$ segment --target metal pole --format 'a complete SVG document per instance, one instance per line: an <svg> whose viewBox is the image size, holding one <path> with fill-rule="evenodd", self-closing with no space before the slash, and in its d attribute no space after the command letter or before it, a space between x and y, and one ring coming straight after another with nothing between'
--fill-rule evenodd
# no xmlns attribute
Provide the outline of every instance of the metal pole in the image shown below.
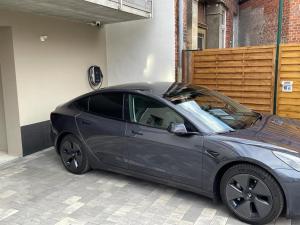
<svg viewBox="0 0 300 225"><path fill-rule="evenodd" d="M278 21L277 40L276 50L275 69L275 77L274 90L273 109L273 114L276 114L277 112L277 101L278 89L279 71L279 57L281 40L282 28L283 13L284 5L284 0L279 0L279 4Z"/></svg>

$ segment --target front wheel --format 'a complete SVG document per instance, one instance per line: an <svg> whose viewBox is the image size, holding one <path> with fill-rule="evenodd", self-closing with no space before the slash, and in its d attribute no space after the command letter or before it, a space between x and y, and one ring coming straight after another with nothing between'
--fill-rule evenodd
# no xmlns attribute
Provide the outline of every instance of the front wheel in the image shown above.
<svg viewBox="0 0 300 225"><path fill-rule="evenodd" d="M60 145L60 146L59 150L61 159L65 168L70 172L76 174L82 174L88 171L90 167L89 166L87 153L83 145L82 144L75 136L71 135L66 135L63 139Z"/></svg>
<svg viewBox="0 0 300 225"><path fill-rule="evenodd" d="M222 199L231 212L237 216L241 220L250 224L265 224L276 220L282 211L284 204L283 194L278 184L271 175L264 170L256 166L248 164L239 164L228 169L222 177L220 189Z"/></svg>

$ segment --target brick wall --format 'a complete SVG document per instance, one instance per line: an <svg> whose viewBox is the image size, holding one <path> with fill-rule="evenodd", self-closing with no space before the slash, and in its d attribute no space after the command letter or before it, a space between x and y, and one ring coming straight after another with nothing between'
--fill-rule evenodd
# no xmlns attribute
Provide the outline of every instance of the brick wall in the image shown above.
<svg viewBox="0 0 300 225"><path fill-rule="evenodd" d="M289 22L288 20L289 25L289 29L287 37L289 43L300 43L300 0L289 0Z"/></svg>
<svg viewBox="0 0 300 225"><path fill-rule="evenodd" d="M237 16L238 10L238 5L236 1L237 0L225 0L225 5L227 9L226 18L226 47L228 48L232 46L233 30L233 19L236 14Z"/></svg>
<svg viewBox="0 0 300 225"><path fill-rule="evenodd" d="M282 37L281 41L284 43L288 43L289 42L288 38L289 30L289 26L290 8L290 0L285 0L284 3L283 19L282 32ZM276 15L274 15L274 20L276 20L276 27L278 24L277 25L278 19L278 9L276 12ZM275 35L277 35L277 26L274 30ZM276 7L278 8L279 0Z"/></svg>
<svg viewBox="0 0 300 225"><path fill-rule="evenodd" d="M240 40L242 46L249 45L263 45L272 44L276 43L278 20L278 12L279 0L250 0L240 5ZM300 42L300 0L285 0L284 3L283 28L282 35L282 43L295 43Z"/></svg>
<svg viewBox="0 0 300 225"><path fill-rule="evenodd" d="M202 2L200 2L198 6L199 7L198 10L198 20L200 24L205 25L206 23L205 7L205 4Z"/></svg>
<svg viewBox="0 0 300 225"><path fill-rule="evenodd" d="M278 7L278 0L250 0L240 5L240 40L242 46L253 45L261 45L272 44L276 42L277 23Z"/></svg>

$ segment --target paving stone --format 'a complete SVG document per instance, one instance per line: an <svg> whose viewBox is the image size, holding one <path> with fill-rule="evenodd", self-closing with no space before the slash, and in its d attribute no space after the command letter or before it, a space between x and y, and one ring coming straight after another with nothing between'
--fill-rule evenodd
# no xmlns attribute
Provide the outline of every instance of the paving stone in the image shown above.
<svg viewBox="0 0 300 225"><path fill-rule="evenodd" d="M0 194L0 199L2 199L10 197L15 194L16 194L16 192L12 190L8 190L6 191L5 191L1 193Z"/></svg>
<svg viewBox="0 0 300 225"><path fill-rule="evenodd" d="M188 192L175 189L162 185L104 171L91 171L81 177L67 172L63 167L59 158L53 149L49 149L12 162L0 168L0 225L100 225L207 225L240 225L245 224L232 217L223 205L213 203L210 199ZM281 218L272 225L300 225L300 220L290 220Z"/></svg>
<svg viewBox="0 0 300 225"><path fill-rule="evenodd" d="M185 214L183 218L183 220L187 221L192 222L194 223L198 218L200 214L203 209L201 206L197 206L193 205Z"/></svg>
<svg viewBox="0 0 300 225"><path fill-rule="evenodd" d="M296 220L292 220L292 225L300 225L300 219L294 219Z"/></svg>

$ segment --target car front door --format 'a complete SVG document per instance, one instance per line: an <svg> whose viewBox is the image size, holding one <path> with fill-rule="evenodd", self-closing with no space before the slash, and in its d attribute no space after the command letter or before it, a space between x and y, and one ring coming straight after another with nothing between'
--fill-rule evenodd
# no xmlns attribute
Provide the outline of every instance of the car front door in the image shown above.
<svg viewBox="0 0 300 225"><path fill-rule="evenodd" d="M129 94L126 100L127 108L126 112L128 121L126 127L126 131L128 150L127 156L129 169L140 173L174 181L185 184L201 187L203 148L203 137L199 135L182 136L178 136L169 132L168 128L171 123L184 123L189 131L195 128L174 110L162 102L146 96L137 94Z"/></svg>
<svg viewBox="0 0 300 225"><path fill-rule="evenodd" d="M124 153L126 149L125 129L126 123L123 119L123 109L124 111L123 102L124 102L123 93L115 92L110 93L99 93L89 97L88 112L82 112L76 119L78 127L86 143L94 155L104 164L117 167L127 168L127 164L124 160Z"/></svg>

